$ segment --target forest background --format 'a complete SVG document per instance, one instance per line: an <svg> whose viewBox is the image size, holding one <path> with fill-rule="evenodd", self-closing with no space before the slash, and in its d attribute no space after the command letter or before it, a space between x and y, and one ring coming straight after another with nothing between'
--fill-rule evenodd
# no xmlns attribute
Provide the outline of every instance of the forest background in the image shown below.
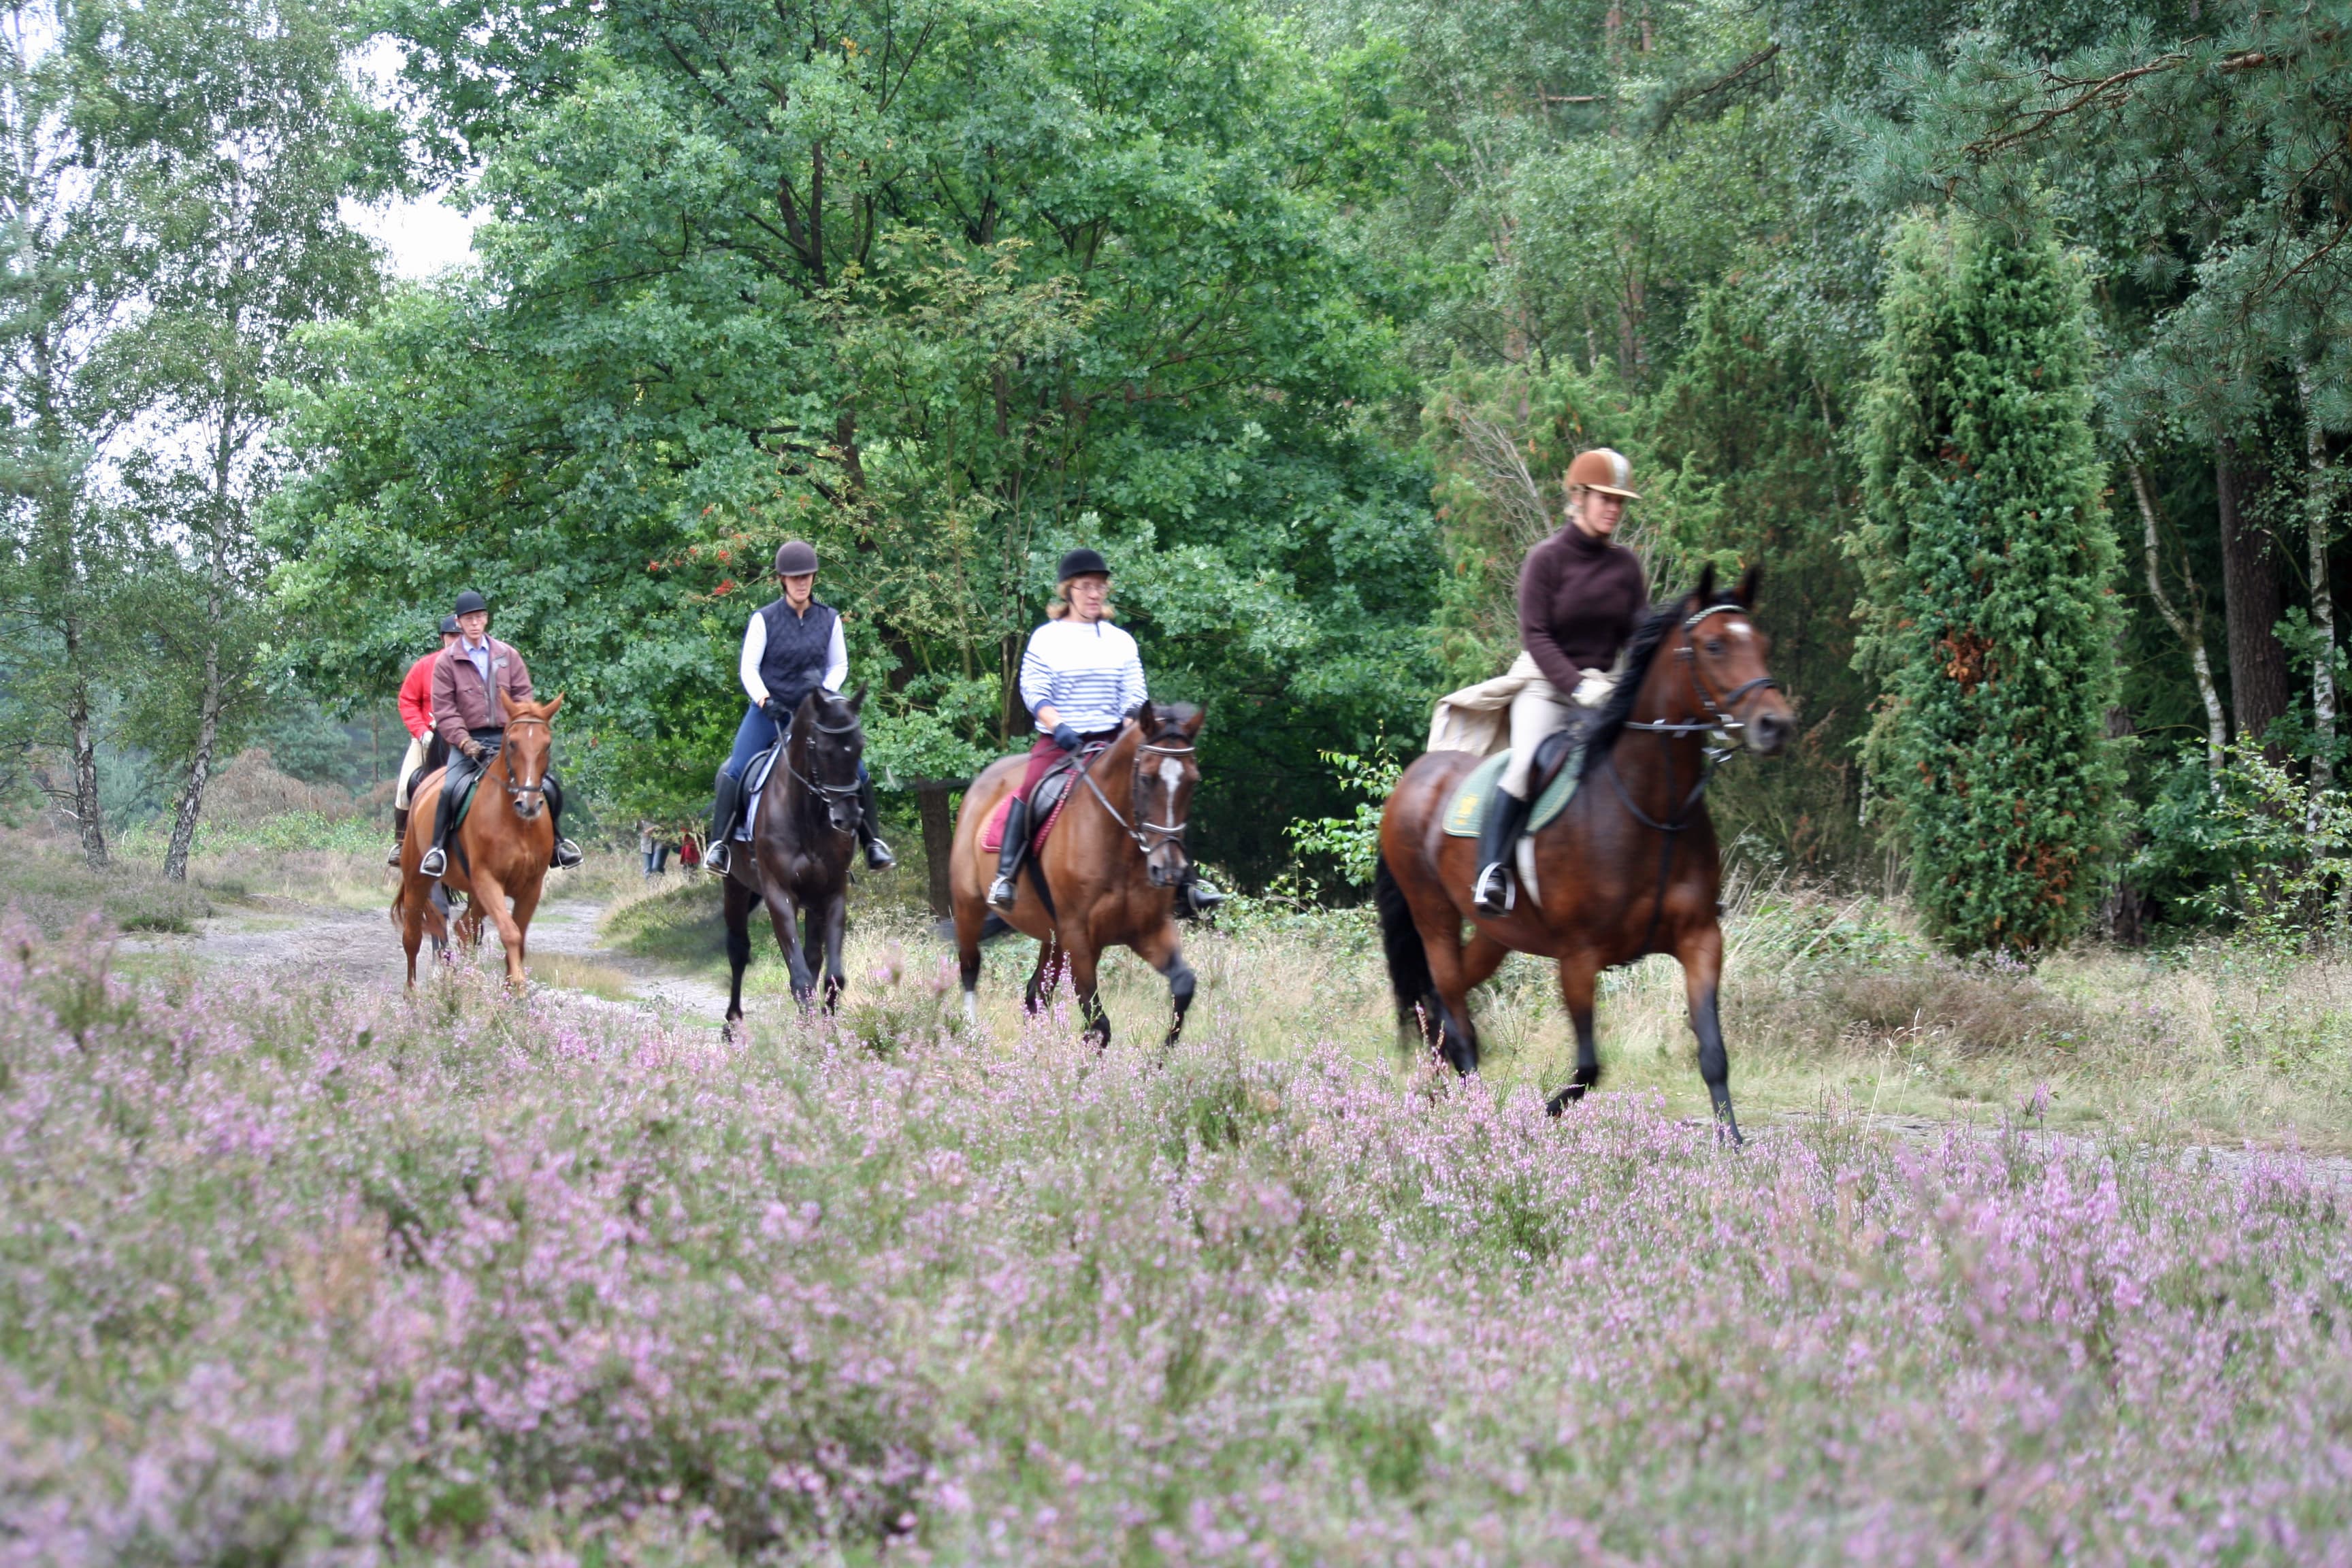
<svg viewBox="0 0 2352 1568"><path fill-rule="evenodd" d="M1741 856L1827 879L1902 876L1906 812L1874 809L1898 751L1864 744L1896 681L1867 605L1890 489L1872 487L1871 409L1885 407L1903 232L1920 268L1971 234L2014 234L2062 258L2080 292L2077 421L2111 606L2085 677L2105 711L2097 918L2123 937L2244 917L2291 860L2298 910L2330 908L2329 852L2344 848L2332 578L2345 567L2343 452L2352 424L2352 5L1585 0L988 0L553 3L47 0L0 8L7 637L0 641L0 787L16 811L56 807L102 862L110 822L169 812L168 869L184 870L211 771L248 740L322 777L352 766L329 721L376 714L459 586L480 587L543 689L566 691L565 768L609 823L697 811L740 710L734 652L776 542L814 539L846 626L885 782L955 777L1022 740L1008 679L1065 547L1102 548L1159 695L1209 704L1196 847L1254 885L1295 864L1291 825L1349 813L1350 782L1416 750L1433 696L1507 662L1517 559L1560 520L1557 476L1584 446L1629 452L1643 493L1627 529L1661 593L1711 563L1761 562L1774 667L1804 718L1793 756L1724 774L1717 810ZM425 282L394 282L354 220L366 205L441 188L481 216L472 263ZM1313 853L1304 869L1336 893L1347 873Z"/></svg>

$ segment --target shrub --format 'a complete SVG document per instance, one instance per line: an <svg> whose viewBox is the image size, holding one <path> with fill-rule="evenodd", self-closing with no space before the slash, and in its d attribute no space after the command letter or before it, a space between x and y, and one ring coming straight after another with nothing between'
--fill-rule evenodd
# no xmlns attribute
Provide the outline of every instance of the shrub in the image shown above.
<svg viewBox="0 0 2352 1568"><path fill-rule="evenodd" d="M1960 952L1999 948L2028 953L2062 942L2079 929L2104 893L2121 778L2104 725L2115 693L2113 578L2118 551L2100 497L2102 476L2088 423L2090 349L2082 273L2044 228L2021 233L1957 216L1906 222L1895 241L1863 437L1867 519L1853 541L1866 577L1858 665L1880 677L1884 693L1866 753L1872 785L1887 803L1910 858L1914 893L1937 935Z"/></svg>

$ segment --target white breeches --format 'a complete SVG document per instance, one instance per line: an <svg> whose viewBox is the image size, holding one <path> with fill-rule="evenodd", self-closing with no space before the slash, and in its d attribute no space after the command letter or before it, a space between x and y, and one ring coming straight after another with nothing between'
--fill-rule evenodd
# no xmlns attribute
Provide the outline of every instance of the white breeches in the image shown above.
<svg viewBox="0 0 2352 1568"><path fill-rule="evenodd" d="M424 765L428 742L425 738L413 736L396 773L397 783L394 803L395 809L405 811L410 807L410 794L413 778Z"/></svg>
<svg viewBox="0 0 2352 1568"><path fill-rule="evenodd" d="M1500 778L1500 788L1524 801L1529 797L1531 771L1538 744L1549 735L1565 727L1577 708L1599 708L1614 689L1615 679L1611 672L1587 671L1572 696L1564 694L1539 675L1531 675L1526 685L1513 700L1509 709L1509 741L1512 755ZM1533 658L1523 653L1520 658L1531 666Z"/></svg>
<svg viewBox="0 0 2352 1568"><path fill-rule="evenodd" d="M1529 681L1512 701L1509 710L1511 758L1500 778L1501 788L1523 801L1528 797L1530 786L1529 775L1540 741L1566 725L1573 710L1569 700L1549 682L1538 677Z"/></svg>

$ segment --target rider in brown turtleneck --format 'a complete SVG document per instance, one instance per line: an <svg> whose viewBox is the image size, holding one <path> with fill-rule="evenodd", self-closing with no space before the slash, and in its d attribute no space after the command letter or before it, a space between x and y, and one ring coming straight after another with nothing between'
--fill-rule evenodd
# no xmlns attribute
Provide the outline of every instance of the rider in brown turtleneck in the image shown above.
<svg viewBox="0 0 2352 1568"><path fill-rule="evenodd" d="M1630 489L1630 464L1614 450L1599 448L1579 455L1566 477L1570 513L1568 523L1529 552L1520 574L1517 605L1524 652L1535 667L1510 710L1512 756L1483 826L1473 901L1483 913L1506 913L1516 897L1510 860L1528 817L1531 766L1538 742L1569 721L1574 693L1588 671L1607 671L1649 608L1645 574L1633 552L1611 542L1626 500L1639 498Z"/></svg>

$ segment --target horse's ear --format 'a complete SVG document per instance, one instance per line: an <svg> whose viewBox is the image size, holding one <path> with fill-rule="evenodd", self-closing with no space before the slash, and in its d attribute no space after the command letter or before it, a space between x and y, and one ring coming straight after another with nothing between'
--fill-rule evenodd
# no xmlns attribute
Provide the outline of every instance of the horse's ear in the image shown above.
<svg viewBox="0 0 2352 1568"><path fill-rule="evenodd" d="M1703 569L1701 577L1693 595L1695 607L1703 608L1715 602L1716 574L1714 566L1711 563Z"/></svg>
<svg viewBox="0 0 2352 1568"><path fill-rule="evenodd" d="M546 706L542 717L551 719L563 704L566 694L560 692Z"/></svg>
<svg viewBox="0 0 2352 1568"><path fill-rule="evenodd" d="M1189 704L1178 704L1179 726L1189 740L1196 738L1205 721L1205 708Z"/></svg>
<svg viewBox="0 0 2352 1568"><path fill-rule="evenodd" d="M854 714L862 711L862 706L867 696L870 683L862 681L849 700L847 703Z"/></svg>
<svg viewBox="0 0 2352 1568"><path fill-rule="evenodd" d="M1756 605L1760 590L1761 571L1760 563L1748 566L1742 575L1733 595L1743 608L1752 611Z"/></svg>

